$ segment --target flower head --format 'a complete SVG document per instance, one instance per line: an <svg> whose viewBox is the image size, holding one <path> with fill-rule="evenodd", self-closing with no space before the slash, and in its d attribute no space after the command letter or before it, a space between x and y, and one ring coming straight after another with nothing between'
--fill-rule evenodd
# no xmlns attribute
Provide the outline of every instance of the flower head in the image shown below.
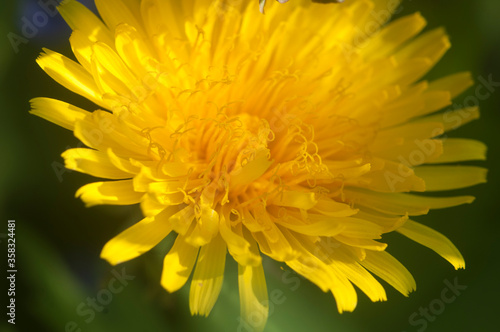
<svg viewBox="0 0 500 332"><path fill-rule="evenodd" d="M473 83L468 73L460 73L431 82L421 80L451 45L442 28L420 34L426 23L420 14L405 16L387 24L391 14L386 0L349 1L337 6L294 1L282 6L268 2L264 16L253 2L213 0L162 1L95 0L102 20L76 1L64 0L58 9L73 30L70 41L76 61L46 49L36 61L58 83L98 105L91 112L55 99L33 98L31 112L72 131L88 148L69 149L63 153L67 168L105 179L81 187L76 194L89 206L100 204L126 205L139 203L145 218L106 243L101 256L112 264L128 261L151 249L171 232L179 234L164 261L161 285L173 293L185 284L194 270L190 291L190 305L192 314L209 315L221 289L227 251L238 264L240 301L243 319L249 320L256 311L267 317L267 295L261 253L285 264L324 290L333 293L340 312L354 310L357 300L354 283L373 301L386 300L385 290L372 274L377 275L405 295L416 288L411 274L385 250L387 245L380 241L385 233L396 231L436 251L457 268L465 267L461 254L445 236L409 218L429 211L473 202L470 196L434 197L419 193L467 187L485 181L485 170L478 167L449 165L456 162L484 159L486 146L474 140L445 138L440 135L479 116L476 107L436 114ZM253 327L263 329L264 320Z"/></svg>

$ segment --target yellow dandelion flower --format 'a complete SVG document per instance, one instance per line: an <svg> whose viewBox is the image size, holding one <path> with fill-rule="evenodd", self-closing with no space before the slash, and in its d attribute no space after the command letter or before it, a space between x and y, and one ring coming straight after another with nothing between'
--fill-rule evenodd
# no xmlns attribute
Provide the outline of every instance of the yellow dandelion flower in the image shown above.
<svg viewBox="0 0 500 332"><path fill-rule="evenodd" d="M445 236L409 218L437 209L473 202L470 196L437 197L420 194L466 187L486 181L485 169L452 163L485 159L485 145L470 139L444 138L443 134L480 116L476 107L438 113L473 83L468 73L460 73L430 82L421 79L451 46L443 28L421 33L427 22L417 13L387 23L396 1L366 0L326 5L296 0L282 6L267 2L265 16L252 1L195 0L177 1L147 0L95 0L102 20L75 0L64 0L58 9L73 31L69 41L77 61L46 49L37 60L42 69L58 83L98 105L91 112L52 98L33 98L31 112L70 130L89 148L69 149L62 154L67 168L105 179L81 187L76 194L87 204L140 205L145 218L107 242L101 256L113 265L135 258L152 248L173 231L178 236L164 260L161 284L170 293L182 287L193 273L190 291L191 314L209 315L221 290L227 253L237 262L242 319L250 322L253 312L268 317L267 293L261 253L285 264L335 298L339 312L352 311L358 302L354 284L373 301L387 300L385 290L373 275L378 276L406 296L416 285L410 273L385 250L387 245L380 241L384 233L395 231L437 252L457 268L465 267L461 254ZM261 331L266 319L252 326Z"/></svg>

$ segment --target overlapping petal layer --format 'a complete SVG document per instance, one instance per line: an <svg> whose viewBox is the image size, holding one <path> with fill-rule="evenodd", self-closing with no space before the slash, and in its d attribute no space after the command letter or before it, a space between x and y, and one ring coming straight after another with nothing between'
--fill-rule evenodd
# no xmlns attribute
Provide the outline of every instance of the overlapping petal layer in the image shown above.
<svg viewBox="0 0 500 332"><path fill-rule="evenodd" d="M466 72L431 82L421 80L451 46L442 28L420 34L426 22L418 12L386 24L392 11L387 0L350 1L341 5L324 5L298 1L285 5L267 4L265 16L251 2L215 0L164 1L156 0L95 0L102 20L76 1L64 0L58 9L73 30L70 42L77 61L45 49L37 62L56 82L97 104L92 113L51 98L32 99L32 113L73 131L88 148L72 149L62 153L68 168L106 179L80 188L76 194L87 204L139 204L146 218L109 241L101 253L112 265L129 260L152 248L173 230L179 235L165 259L161 283L170 293L182 287L193 273L190 295L191 313L209 315L221 289L227 251L238 263L242 318L248 322L255 311L267 318L267 292L260 254L279 260L335 297L339 311L352 311L358 302L353 283L374 301L386 300L385 290L371 273L381 277L405 296L415 288L415 281L403 265L386 252L382 234L395 231L436 251L457 268L465 267L462 256L446 237L408 218L425 214L430 210L470 203L473 197L429 197L420 193L461 188L485 182L486 171L479 167L447 165L456 162L485 159L485 146L480 142L463 139L447 139L441 135L457 126L439 111L473 83ZM455 111L462 125L479 116L476 107ZM255 330L263 330L264 321L260 322Z"/></svg>

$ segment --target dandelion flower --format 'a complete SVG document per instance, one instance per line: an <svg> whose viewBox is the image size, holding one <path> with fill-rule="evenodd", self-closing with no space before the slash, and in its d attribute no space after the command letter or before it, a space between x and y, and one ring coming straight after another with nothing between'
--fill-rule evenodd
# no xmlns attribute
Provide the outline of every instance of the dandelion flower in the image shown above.
<svg viewBox="0 0 500 332"><path fill-rule="evenodd" d="M406 296L416 287L410 272L385 250L387 245L381 241L383 234L395 231L437 252L457 269L465 267L461 254L445 236L410 218L440 209L473 202L470 196L432 196L421 194L471 186L485 181L486 171L481 167L453 165L458 162L485 159L485 145L471 139L445 138L443 134L480 116L476 107L440 112L473 83L468 73L460 73L430 82L421 80L451 46L443 28L421 33L426 23L419 12L388 23L394 1L366 0L327 5L295 0L284 5L268 2L263 16L254 1L227 1L95 0L101 19L75 0L64 0L57 9L73 30L70 42L76 61L46 48L36 62L58 83L97 105L91 112L52 98L33 98L31 112L68 129L88 147L69 149L62 154L67 168L104 179L84 186L75 193L87 206L140 204L144 218L112 239L104 247L101 256L113 265L133 259L154 247L172 231L178 236L164 260L161 284L169 293L180 289L191 276L190 313L208 316L221 290L227 253L237 262L242 319L262 331L268 312L267 292L261 254L283 263L334 296L339 312L354 310L357 300L354 284L373 301L386 300L386 293L374 274ZM265 318L252 322L255 312Z"/></svg>

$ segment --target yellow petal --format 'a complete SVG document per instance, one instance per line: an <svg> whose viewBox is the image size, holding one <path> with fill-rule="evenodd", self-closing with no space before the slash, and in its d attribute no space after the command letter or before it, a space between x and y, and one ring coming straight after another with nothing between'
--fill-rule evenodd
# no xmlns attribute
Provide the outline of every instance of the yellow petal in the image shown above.
<svg viewBox="0 0 500 332"><path fill-rule="evenodd" d="M245 266L249 265L254 266L261 264L261 258L259 253L251 251L251 243L255 243L255 240L249 236L245 236L246 231L241 224L231 227L229 218L228 218L221 214L220 219L219 232L226 243L230 254L239 264Z"/></svg>
<svg viewBox="0 0 500 332"><path fill-rule="evenodd" d="M305 223L297 219L290 217L287 221L279 219L276 220L277 223L286 228L294 231L301 234L312 236L333 236L342 233L345 229L346 226L338 219L330 217L325 216L321 216L319 220L309 223Z"/></svg>
<svg viewBox="0 0 500 332"><path fill-rule="evenodd" d="M315 227L314 224L318 224L317 228L323 229L325 233L321 234L307 234L295 231L300 234L320 236L322 235L329 236L337 235L339 231L342 235L355 238L374 239L380 239L382 231L382 227L367 220L362 219L355 217L327 217L322 215L312 214L308 214L300 221L298 217L291 212L290 215L290 220L296 224L295 228L300 229L298 226L311 227L311 228ZM329 235L330 231L333 235Z"/></svg>
<svg viewBox="0 0 500 332"><path fill-rule="evenodd" d="M349 200L364 207L383 213L391 215L419 215L426 214L431 209L438 209L461 205L474 201L474 197L468 196L444 197L428 197L409 194L387 193L377 193L361 189L347 188L344 191Z"/></svg>
<svg viewBox="0 0 500 332"><path fill-rule="evenodd" d="M397 290L406 296L412 291L416 290L416 284L414 279L410 272L397 260L387 252L383 251L378 252L376 251L367 250L365 260L361 261L360 264L371 272L375 274L387 282Z"/></svg>
<svg viewBox="0 0 500 332"><path fill-rule="evenodd" d="M373 301L384 301L387 299L386 294L384 289L377 280L358 263L345 252L342 247L339 247L330 254L332 261L329 265L330 268L343 274L352 282L357 286Z"/></svg>
<svg viewBox="0 0 500 332"><path fill-rule="evenodd" d="M65 160L65 167L71 170L75 170L80 172L89 174L96 177L111 179L125 179L134 177L131 173L124 172L113 165L105 152L83 148L68 149L61 155Z"/></svg>
<svg viewBox="0 0 500 332"><path fill-rule="evenodd" d="M387 128L404 123L405 122L419 112L425 107L425 102L423 98L428 88L428 84L426 81L416 83L406 89L405 93L401 93L400 97L391 102L383 108L385 116L382 120L381 128ZM405 110L405 112L401 112L401 108Z"/></svg>
<svg viewBox="0 0 500 332"><path fill-rule="evenodd" d="M195 217L194 209L192 205L189 205L184 208L169 218L169 221L176 232L184 236L187 232L191 224Z"/></svg>
<svg viewBox="0 0 500 332"><path fill-rule="evenodd" d="M419 12L414 14L405 16L392 22L385 27L368 42L366 47L363 48L363 52L366 52L367 58L370 59L370 55L378 57L390 56L403 43L417 34L425 27L426 23L425 19L421 15Z"/></svg>
<svg viewBox="0 0 500 332"><path fill-rule="evenodd" d="M192 271L198 255L199 248L192 246L185 242L183 236L179 235L169 253L164 257L163 270L161 278L161 284L167 291L172 292L176 291L182 287L187 281Z"/></svg>
<svg viewBox="0 0 500 332"><path fill-rule="evenodd" d="M461 73L453 74L440 79L434 81L429 84L429 90L434 90L449 91L451 98L455 98L463 92L474 84L470 72L463 72Z"/></svg>
<svg viewBox="0 0 500 332"><path fill-rule="evenodd" d="M129 98L131 98L134 94L137 98L136 92L140 91L142 84L127 67L111 47L104 43L97 42L92 47L93 52L91 61L92 69L92 74L102 94L109 93L120 95Z"/></svg>
<svg viewBox="0 0 500 332"><path fill-rule="evenodd" d="M451 46L451 45L444 29L442 28L438 28L422 34L418 37L399 52L396 56L399 62L404 59L428 58L430 62L430 68L440 59Z"/></svg>
<svg viewBox="0 0 500 332"><path fill-rule="evenodd" d="M346 311L353 311L357 304L357 294L352 284L347 278L345 274L337 270L332 269L329 265L329 254L338 248L338 242L327 238L333 242L317 243L313 243L310 239L309 241L302 236L296 236L285 230L284 233L287 238L301 254L297 259L286 262L292 269L315 284L326 293L330 289L336 300L339 313Z"/></svg>
<svg viewBox="0 0 500 332"><path fill-rule="evenodd" d="M219 235L206 245L201 247L190 290L190 297L189 297L191 313L193 315L197 314L200 315L208 316L214 305L219 295L222 285L224 273L226 255L227 251L225 243Z"/></svg>
<svg viewBox="0 0 500 332"><path fill-rule="evenodd" d="M378 158L387 160L394 163L398 171L390 170L391 175L407 177L404 175L406 171L398 167L402 167L405 169L423 164L432 162L442 155L444 150L442 140L429 138L423 139L417 139L410 140L402 140L399 142L394 142L397 144L388 144L385 149L380 145L374 153ZM436 127L436 133L442 132L442 127ZM394 164L388 166L394 168ZM384 172L384 176L389 173Z"/></svg>
<svg viewBox="0 0 500 332"><path fill-rule="evenodd" d="M122 59L133 72L142 80L146 80L149 76L147 75L149 71L158 70L158 68L150 68L146 60L150 59L154 57L149 45L142 39L140 34L135 27L130 26L126 24L122 24L117 27L115 43L117 52Z"/></svg>
<svg viewBox="0 0 500 332"><path fill-rule="evenodd" d="M254 266L249 265L245 266L238 264L238 278L241 314L241 320L245 321L245 326L250 326L252 331L259 332L263 331L268 318L269 308L269 302L264 272L261 262L258 265Z"/></svg>
<svg viewBox="0 0 500 332"><path fill-rule="evenodd" d="M117 117L107 112L99 110L88 114L83 120L79 121L75 124L74 135L79 139L87 146L95 149L104 151L110 148L119 156L127 156L128 158L145 159L144 156L152 157L148 153L148 141L138 133L129 128Z"/></svg>
<svg viewBox="0 0 500 332"><path fill-rule="evenodd" d="M357 302L357 294L351 282L346 277L344 273L332 269L319 259L311 255L312 256L302 258L299 260L289 261L285 262L295 271L315 284L324 291L330 290L335 298L339 313L346 311L351 312L356 308Z"/></svg>
<svg viewBox="0 0 500 332"><path fill-rule="evenodd" d="M357 294L351 282L346 278L344 274L331 269L327 272L331 280L330 283L330 289L335 299L337 304L337 308L339 313L343 313L344 311L351 312L356 308L357 304Z"/></svg>
<svg viewBox="0 0 500 332"><path fill-rule="evenodd" d="M219 230L219 215L217 211L211 208L209 204L203 204L203 201L200 207L195 207L196 222L195 227L189 236L186 237L186 241L191 244L197 246L201 246L213 241L212 239L218 234Z"/></svg>
<svg viewBox="0 0 500 332"><path fill-rule="evenodd" d="M244 166L236 170L230 174L230 189L239 186L251 183L265 173L270 166L273 162L272 160L268 160L268 156L269 152L266 148L256 153L257 155L254 159L250 161Z"/></svg>
<svg viewBox="0 0 500 332"><path fill-rule="evenodd" d="M411 220L408 220L404 225L396 230L400 233L418 243L431 249L440 255L452 264L456 269L465 268L465 263L462 256L458 250L449 239L440 233L426 226Z"/></svg>
<svg viewBox="0 0 500 332"><path fill-rule="evenodd" d="M106 243L101 253L101 258L106 259L110 264L115 265L132 259L148 251L154 247L170 233L172 229L168 223L165 223L163 218L156 218L145 218L122 232ZM162 213L171 213L169 210Z"/></svg>
<svg viewBox="0 0 500 332"><path fill-rule="evenodd" d="M143 193L137 192L133 190L132 180L121 180L119 181L97 182L88 184L80 188L76 193L76 197L80 197L87 207L104 204L121 205L127 205L136 204L140 202Z"/></svg>
<svg viewBox="0 0 500 332"><path fill-rule="evenodd" d="M181 2L174 1L144 0L141 3L141 13L143 21L146 26L146 29L150 37L156 36L165 32L165 30L175 39L183 40L185 35L184 30L185 20L186 18L183 14L182 6Z"/></svg>
<svg viewBox="0 0 500 332"><path fill-rule="evenodd" d="M444 108L445 107L451 105L451 101L452 99L451 95L449 91L427 91L422 97L424 101L424 107L420 111L413 114L413 117L423 116L429 114Z"/></svg>
<svg viewBox="0 0 500 332"><path fill-rule="evenodd" d="M259 245L260 251L265 254L277 261L289 261L297 258L298 255L297 248L294 247L289 243L284 235L285 229L276 227L274 231L275 231L278 237L279 241L274 242L270 241L269 237L266 231L264 232L260 232L252 233L252 235Z"/></svg>
<svg viewBox="0 0 500 332"><path fill-rule="evenodd" d="M137 29L142 29L142 26L137 19L138 15L132 13L129 7L121 0L95 0L95 4L98 10L100 15L108 27L110 31L114 32L118 25L124 23L134 27Z"/></svg>
<svg viewBox="0 0 500 332"><path fill-rule="evenodd" d="M414 165L405 165L400 162L385 161L384 164L383 169L370 172L355 180L349 182L349 183L356 184L365 188L380 192L394 193L395 192L406 192L415 191L422 192L426 190L425 183L422 179L415 175L413 170L409 167Z"/></svg>
<svg viewBox="0 0 500 332"><path fill-rule="evenodd" d="M427 191L438 191L464 188L486 182L487 169L473 166L421 166L416 168L415 169L415 173L425 181Z"/></svg>
<svg viewBox="0 0 500 332"><path fill-rule="evenodd" d="M381 83L390 84L398 84L402 86L406 86L410 84L414 83L420 79L433 67L433 61L429 58L419 58L406 59L398 64L396 70L392 74L385 77Z"/></svg>
<svg viewBox="0 0 500 332"><path fill-rule="evenodd" d="M341 203L331 199L319 198L317 204L313 207L312 211L318 212L327 216L338 217L347 217L355 214L359 211L354 209L347 204Z"/></svg>
<svg viewBox="0 0 500 332"><path fill-rule="evenodd" d="M386 249L387 245L388 244L378 242L371 239L367 239L351 237L346 236L342 235L336 235L335 238L338 241L344 244L354 247L366 249L370 249L368 251L374 250L375 251L382 251Z"/></svg>
<svg viewBox="0 0 500 332"><path fill-rule="evenodd" d="M385 233L391 232L402 225L408 219L408 215L400 216L393 216L387 215L374 211L370 209L364 209L355 216L360 219L364 219L376 224L382 227L382 232Z"/></svg>
<svg viewBox="0 0 500 332"><path fill-rule="evenodd" d="M307 210L312 208L317 202L315 196L316 195L312 192L288 191L288 190L277 195L271 202L279 206L293 207Z"/></svg>
<svg viewBox="0 0 500 332"><path fill-rule="evenodd" d="M112 148L108 148L107 151L108 157L111 163L117 168L123 171L124 172L132 174L137 174L140 170L139 168L133 165L132 164L129 160L120 157L114 152Z"/></svg>
<svg viewBox="0 0 500 332"><path fill-rule="evenodd" d="M415 122L433 122L431 123L442 122L443 126L445 132L456 129L474 120L478 119L480 115L478 107L468 107L463 109L451 110L447 110L443 113L434 114L414 121Z"/></svg>
<svg viewBox="0 0 500 332"><path fill-rule="evenodd" d="M62 127L74 131L75 123L83 119L90 113L82 109L67 103L57 100L49 98L35 98L30 101L31 105L31 109L30 113L38 116L54 123Z"/></svg>
<svg viewBox="0 0 500 332"><path fill-rule="evenodd" d="M143 196L140 203L142 212L143 211L144 216L153 216L155 215L165 208L168 204L163 204L163 203L160 199L158 194L146 192Z"/></svg>
<svg viewBox="0 0 500 332"><path fill-rule="evenodd" d="M85 34L78 30L74 30L70 37L70 42L72 49L73 53L77 59L80 64L90 73L91 71L92 46L95 42L91 42Z"/></svg>
<svg viewBox="0 0 500 332"><path fill-rule="evenodd" d="M45 53L41 53L37 61L41 68L51 77L60 84L72 91L90 100L98 105L105 107L105 103L102 101L101 94L92 76L79 64L60 54L47 49L43 49Z"/></svg>
<svg viewBox="0 0 500 332"><path fill-rule="evenodd" d="M383 142L387 140L393 140L400 137L406 140L423 139L432 138L442 134L443 132L443 127L440 122L433 122L427 121L425 122L412 122L408 123L392 128L381 131L378 135L376 141L379 145L378 141ZM387 143L383 145L387 147ZM375 143L374 146L378 146Z"/></svg>
<svg viewBox="0 0 500 332"><path fill-rule="evenodd" d="M443 147L444 153L437 158L427 162L432 164L437 163L448 163L465 161L474 160L486 160L486 156L487 148L485 144L479 141L468 139L450 138L446 138L443 143Z"/></svg>
<svg viewBox="0 0 500 332"><path fill-rule="evenodd" d="M329 170L333 177L343 179L349 180L351 179L355 179L368 173L371 169L371 163L365 163L359 166L353 167L339 168L338 161L324 161L324 165L328 167Z"/></svg>
<svg viewBox="0 0 500 332"><path fill-rule="evenodd" d="M93 42L101 41L106 43L109 45L113 45L113 40L112 35L108 29L99 18L83 5L77 1L71 0L64 0L57 8L61 15L71 28L73 30L80 30L87 38Z"/></svg>

